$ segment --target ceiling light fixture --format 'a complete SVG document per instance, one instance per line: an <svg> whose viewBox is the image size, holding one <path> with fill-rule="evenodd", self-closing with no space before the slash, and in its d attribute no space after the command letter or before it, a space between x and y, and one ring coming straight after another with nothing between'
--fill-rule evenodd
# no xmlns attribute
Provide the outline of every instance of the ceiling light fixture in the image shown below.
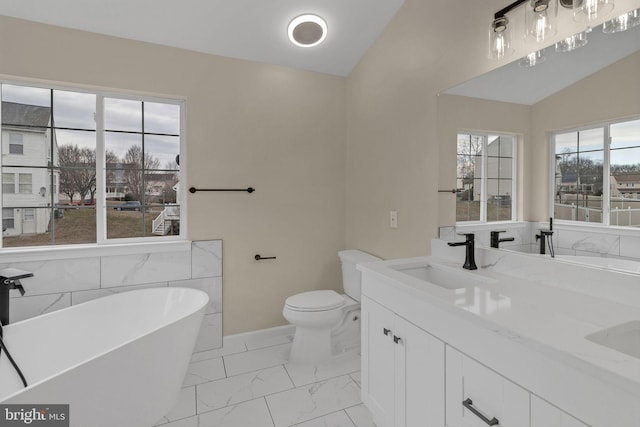
<svg viewBox="0 0 640 427"><path fill-rule="evenodd" d="M301 47L311 47L316 46L323 42L327 34L327 23L319 16L311 14L304 14L293 19L288 26L288 36L292 43Z"/></svg>
<svg viewBox="0 0 640 427"><path fill-rule="evenodd" d="M590 21L612 10L614 6L614 0L517 0L494 14L494 19L490 27L489 36L489 57L500 60L508 56L512 51L512 32L509 26L509 20L506 15L521 5L525 7L525 17L524 37L527 42L534 42L541 43L557 33L557 27L558 3L565 8L573 11L575 20L585 20ZM587 43L587 30L556 43L556 52L566 52L577 49ZM626 22L640 24L640 10L636 10L610 21L612 27L621 28L626 26L630 28ZM530 66L540 62L539 58L532 58L533 53L522 59Z"/></svg>
<svg viewBox="0 0 640 427"><path fill-rule="evenodd" d="M532 67L541 63L547 60L543 53L543 49L535 52L531 53L524 57L519 60L519 67Z"/></svg>

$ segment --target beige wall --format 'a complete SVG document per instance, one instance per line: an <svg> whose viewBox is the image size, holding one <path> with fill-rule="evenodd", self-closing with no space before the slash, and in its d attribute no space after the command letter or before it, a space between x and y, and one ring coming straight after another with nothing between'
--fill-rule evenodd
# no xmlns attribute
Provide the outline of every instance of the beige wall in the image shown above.
<svg viewBox="0 0 640 427"><path fill-rule="evenodd" d="M623 59L532 106L532 120L533 142L524 153L531 165L532 180L528 188L531 221L539 221L548 218L550 213L548 194L549 184L550 137L553 132L593 124L633 117L640 117L640 51Z"/></svg>
<svg viewBox="0 0 640 427"><path fill-rule="evenodd" d="M512 134L518 135L518 153L523 152L523 146L530 137L530 123L531 107L526 105L492 101L454 95L440 94L437 101L438 115L438 136L440 155L444 158L456 158L456 147L457 135L460 130ZM439 194L439 198L447 201L447 203L439 203L439 225L455 225L455 203L450 203L451 199L455 202L455 196L451 193ZM519 185L518 189L517 204L518 219L522 219L524 210L523 201L523 187L529 172L521 154L518 158L517 176ZM443 190L456 188L456 167L451 168L440 168L438 180Z"/></svg>
<svg viewBox="0 0 640 427"><path fill-rule="evenodd" d="M0 17L0 75L58 82L67 85L96 87L186 98L187 105L187 186L212 187L255 186L256 193L223 194L201 193L188 196L188 238L195 240L224 239L224 325L226 334L268 327L286 323L281 314L284 299L293 293L320 288L339 289L340 273L337 251L344 248L345 150L345 82L343 78L251 62L229 59ZM255 253L278 257L276 261L255 262Z"/></svg>

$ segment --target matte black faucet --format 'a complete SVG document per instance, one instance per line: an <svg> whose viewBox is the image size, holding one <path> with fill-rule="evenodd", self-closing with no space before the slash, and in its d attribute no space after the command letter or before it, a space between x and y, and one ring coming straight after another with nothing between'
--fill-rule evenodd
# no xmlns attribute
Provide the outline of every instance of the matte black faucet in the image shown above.
<svg viewBox="0 0 640 427"><path fill-rule="evenodd" d="M506 230L501 230L497 231L491 231L490 234L490 246L493 248L499 248L499 244L502 242L506 242L513 241L516 239L514 237L500 238L499 239L499 234L502 233L506 232Z"/></svg>
<svg viewBox="0 0 640 427"><path fill-rule="evenodd" d="M473 270L477 269L475 262L475 237L474 233L457 233L461 235L464 235L466 239L465 242L448 242L448 245L453 247L456 246L466 246L466 253L465 262L463 266L464 269Z"/></svg>
<svg viewBox="0 0 640 427"><path fill-rule="evenodd" d="M19 279L33 277L33 273L13 268L7 268L0 271L0 324L5 325L9 324L9 303L10 299L9 294L9 289L17 289L24 296L25 291Z"/></svg>
<svg viewBox="0 0 640 427"><path fill-rule="evenodd" d="M553 232L553 219L549 217L549 229L540 229L540 234L535 234L536 241L540 240L539 254L546 254L546 241L551 239ZM554 255L552 248L554 246L550 245L551 253L552 258Z"/></svg>

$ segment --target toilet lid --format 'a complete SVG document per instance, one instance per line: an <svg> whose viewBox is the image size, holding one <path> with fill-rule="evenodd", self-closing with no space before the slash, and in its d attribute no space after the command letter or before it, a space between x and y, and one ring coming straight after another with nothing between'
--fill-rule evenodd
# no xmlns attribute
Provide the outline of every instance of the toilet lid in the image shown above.
<svg viewBox="0 0 640 427"><path fill-rule="evenodd" d="M298 294L291 296L286 299L286 305L293 310L302 311L325 311L340 307L344 304L344 298L333 290L320 290L318 291L311 291Z"/></svg>

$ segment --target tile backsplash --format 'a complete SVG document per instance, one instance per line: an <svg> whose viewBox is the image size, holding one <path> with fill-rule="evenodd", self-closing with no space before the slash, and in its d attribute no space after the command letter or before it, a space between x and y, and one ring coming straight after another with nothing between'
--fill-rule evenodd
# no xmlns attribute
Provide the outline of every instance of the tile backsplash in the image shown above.
<svg viewBox="0 0 640 427"><path fill-rule="evenodd" d="M44 259L35 261L0 263L0 269L14 267L34 273L34 277L21 280L27 293L22 297L16 289L11 291L10 322L15 322L112 294L136 289L173 286L196 288L206 292L210 299L196 345L195 352L222 348L222 240L210 241L195 241L179 250L143 252L133 254L93 256L56 259Z"/></svg>

